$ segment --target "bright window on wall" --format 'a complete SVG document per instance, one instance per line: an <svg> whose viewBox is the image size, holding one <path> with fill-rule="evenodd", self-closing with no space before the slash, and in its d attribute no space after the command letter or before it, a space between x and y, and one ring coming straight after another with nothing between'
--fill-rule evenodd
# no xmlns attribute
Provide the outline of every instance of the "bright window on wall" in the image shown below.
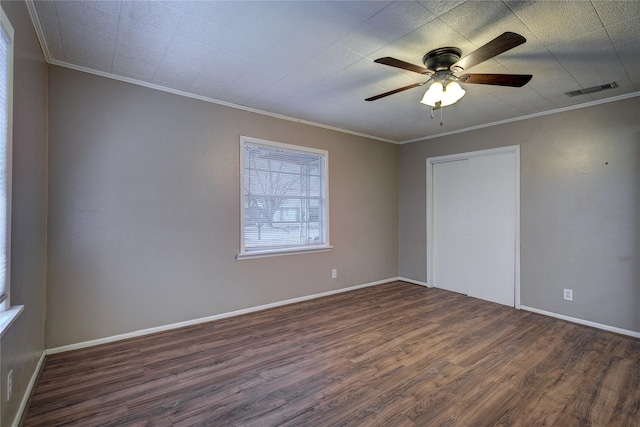
<svg viewBox="0 0 640 427"><path fill-rule="evenodd" d="M328 191L328 151L320 150L246 137L240 138L241 186L241 241L238 259L330 250L329 239Z"/></svg>
<svg viewBox="0 0 640 427"><path fill-rule="evenodd" d="M0 306L0 311L6 310L9 306L10 250L10 239L11 185L12 130L12 89L13 83L12 74L13 52L13 29L4 11L0 9L1 13L0 24L0 298L2 302Z"/></svg>

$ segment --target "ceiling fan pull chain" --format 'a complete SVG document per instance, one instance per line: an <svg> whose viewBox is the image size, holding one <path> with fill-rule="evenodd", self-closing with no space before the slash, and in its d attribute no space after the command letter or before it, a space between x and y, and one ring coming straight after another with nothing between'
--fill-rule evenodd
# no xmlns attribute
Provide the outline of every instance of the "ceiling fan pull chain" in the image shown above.
<svg viewBox="0 0 640 427"><path fill-rule="evenodd" d="M431 113L431 119L434 119L433 107L430 109Z"/></svg>
<svg viewBox="0 0 640 427"><path fill-rule="evenodd" d="M441 117L440 126L443 126L443 108L440 108L441 113Z"/></svg>

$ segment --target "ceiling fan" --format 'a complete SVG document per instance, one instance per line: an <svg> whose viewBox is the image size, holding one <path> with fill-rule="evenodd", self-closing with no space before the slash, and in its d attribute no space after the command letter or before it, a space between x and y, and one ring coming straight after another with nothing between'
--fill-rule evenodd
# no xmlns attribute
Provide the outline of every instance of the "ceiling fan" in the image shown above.
<svg viewBox="0 0 640 427"><path fill-rule="evenodd" d="M532 75L526 74L458 74L515 47L525 43L526 39L521 35L511 32L505 32L461 59L461 49L454 47L444 47L435 49L427 53L423 58L424 67L419 66L390 57L378 58L374 62L430 76L428 80L399 88L365 99L365 101L372 101L432 82L421 102L432 107L432 109L438 109L456 102L466 93L458 83L494 85L516 87L522 87L531 80Z"/></svg>

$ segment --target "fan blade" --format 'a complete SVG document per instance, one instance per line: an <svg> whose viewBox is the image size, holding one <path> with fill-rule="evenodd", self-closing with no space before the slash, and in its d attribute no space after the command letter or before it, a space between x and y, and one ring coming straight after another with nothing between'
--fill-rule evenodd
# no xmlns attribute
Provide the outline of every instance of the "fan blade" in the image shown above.
<svg viewBox="0 0 640 427"><path fill-rule="evenodd" d="M421 74L428 74L430 75L434 73L426 68L409 63L390 57L385 57L374 60L374 62L406 70L414 72Z"/></svg>
<svg viewBox="0 0 640 427"><path fill-rule="evenodd" d="M521 35L511 32L506 32L472 52L451 66L450 70L456 72L460 68L463 70L471 68L504 52L526 42L526 39Z"/></svg>
<svg viewBox="0 0 640 427"><path fill-rule="evenodd" d="M492 85L516 87L522 87L532 79L533 75L509 74L466 74L459 77L459 81L464 83Z"/></svg>
<svg viewBox="0 0 640 427"><path fill-rule="evenodd" d="M429 81L412 84L404 87L403 87L387 92L378 95L365 99L365 101L374 101L381 98L401 92L410 89L421 86L425 84Z"/></svg>

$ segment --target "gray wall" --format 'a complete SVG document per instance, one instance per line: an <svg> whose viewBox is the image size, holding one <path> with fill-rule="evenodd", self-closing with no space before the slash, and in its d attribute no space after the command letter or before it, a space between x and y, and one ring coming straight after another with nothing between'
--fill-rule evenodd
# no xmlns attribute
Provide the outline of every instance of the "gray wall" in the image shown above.
<svg viewBox="0 0 640 427"><path fill-rule="evenodd" d="M24 305L24 311L1 339L1 377L2 390L0 396L2 414L1 425L11 426L44 347L46 276L47 134L47 99L46 95L47 67L24 2L12 2L2 1L2 5L15 31L13 151L11 287L11 305ZM10 401L6 402L5 380L9 370L13 370L13 393Z"/></svg>
<svg viewBox="0 0 640 427"><path fill-rule="evenodd" d="M510 145L521 145L521 302L525 306L634 331L640 331L640 97L620 101L404 145L400 149L400 218L399 271L401 276L426 282L426 158L436 156ZM567 302L562 300L562 288L573 288L575 301Z"/></svg>
<svg viewBox="0 0 640 427"><path fill-rule="evenodd" d="M49 258L46 347L51 348L178 322L395 277L398 273L398 146L391 144L238 110L50 65L49 74L50 149L48 250ZM235 261L239 245L239 139L242 135L329 150L330 234L334 250L330 252ZM331 280L331 268L338 268L338 279Z"/></svg>

